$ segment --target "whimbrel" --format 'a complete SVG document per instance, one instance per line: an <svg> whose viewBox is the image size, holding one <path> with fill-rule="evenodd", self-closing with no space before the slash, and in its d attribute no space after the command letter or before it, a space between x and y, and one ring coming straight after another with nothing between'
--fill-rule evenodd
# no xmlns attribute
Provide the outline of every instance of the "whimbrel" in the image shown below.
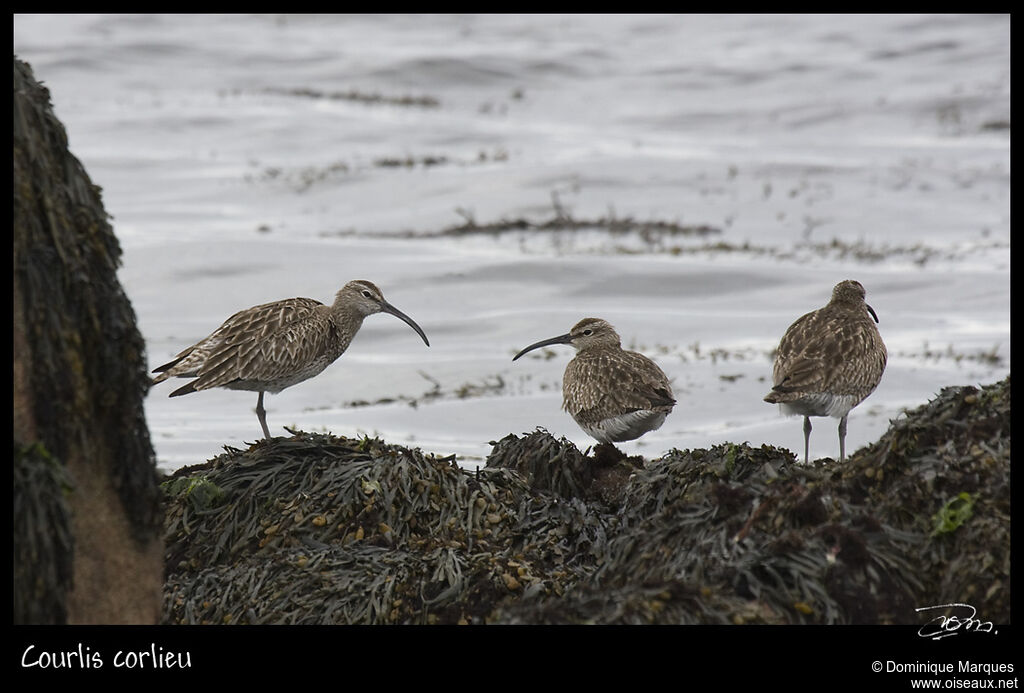
<svg viewBox="0 0 1024 693"><path fill-rule="evenodd" d="M256 411L266 439L271 439L263 404L264 392L278 393L286 388L316 376L345 352L366 316L381 312L396 316L412 327L429 347L429 342L422 329L409 317L386 301L379 288L369 281L357 280L349 282L337 292L334 303L329 306L310 298L292 298L259 305L235 313L210 335L182 351L171 361L155 369L154 385L171 377L196 378L168 395L173 397L216 387L259 392Z"/></svg>
<svg viewBox="0 0 1024 693"><path fill-rule="evenodd" d="M609 443L633 440L661 426L675 404L668 378L656 364L644 355L622 349L619 336L609 322L596 318L585 318L577 323L568 333L532 344L518 353L514 361L533 349L556 344L571 344L578 352L566 367L563 378L563 407L586 433L601 443Z"/></svg>
<svg viewBox="0 0 1024 693"><path fill-rule="evenodd" d="M772 390L763 398L766 402L779 404L783 414L804 416L805 464L809 457L810 416L831 416L839 419L840 462L845 461L845 439L848 413L873 392L879 383L887 362L887 351L875 323L879 321L874 310L865 301L866 290L858 281L846 280L835 285L828 305L799 317L788 329L780 342L774 364Z"/></svg>

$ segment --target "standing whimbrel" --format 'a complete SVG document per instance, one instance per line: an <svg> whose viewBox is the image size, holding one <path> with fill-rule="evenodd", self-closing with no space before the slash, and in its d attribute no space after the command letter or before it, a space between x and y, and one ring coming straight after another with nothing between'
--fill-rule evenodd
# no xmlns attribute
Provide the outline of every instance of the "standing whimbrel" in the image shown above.
<svg viewBox="0 0 1024 693"><path fill-rule="evenodd" d="M174 376L197 378L171 393L172 397L216 387L259 392L256 412L266 438L271 439L263 405L264 391L276 393L319 374L345 351L367 316L381 312L396 316L411 326L429 347L429 342L423 331L413 320L386 301L378 287L369 281L357 280L348 283L337 292L334 303L328 306L314 299L292 298L260 305L235 313L210 335L179 353L174 360L155 369L160 374L153 379L153 385Z"/></svg>
<svg viewBox="0 0 1024 693"><path fill-rule="evenodd" d="M518 353L513 360L534 349L555 344L571 344L578 352L566 367L563 378L563 407L586 433L601 443L609 443L633 440L648 432L659 428L673 408L675 401L667 376L654 362L641 354L621 349L620 337L608 322L595 318L585 318L577 323L569 333L534 343Z"/></svg>
<svg viewBox="0 0 1024 693"><path fill-rule="evenodd" d="M831 416L839 419L840 462L845 461L845 440L848 413L873 392L879 383L887 362L887 351L876 326L878 318L871 306L865 303L865 288L858 281L846 280L835 285L828 305L799 317L788 329L779 345L774 365L772 390L763 398L766 402L779 404L783 414L804 416L805 464L809 457L810 416Z"/></svg>

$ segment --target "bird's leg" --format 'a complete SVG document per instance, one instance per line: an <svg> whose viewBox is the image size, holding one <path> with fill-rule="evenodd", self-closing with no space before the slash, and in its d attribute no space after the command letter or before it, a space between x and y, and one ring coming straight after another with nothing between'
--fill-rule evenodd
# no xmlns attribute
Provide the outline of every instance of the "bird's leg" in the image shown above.
<svg viewBox="0 0 1024 693"><path fill-rule="evenodd" d="M268 441L272 439L266 420L266 412L263 405L264 391L260 391L256 408L256 412L263 430L265 436Z"/></svg>
<svg viewBox="0 0 1024 693"><path fill-rule="evenodd" d="M809 463L809 438L812 428L809 416L805 416L803 429L805 440L805 464Z"/></svg>
<svg viewBox="0 0 1024 693"><path fill-rule="evenodd" d="M838 428L839 441L840 445L840 463L843 463L845 459L845 437L847 429L847 417L845 414L840 420Z"/></svg>

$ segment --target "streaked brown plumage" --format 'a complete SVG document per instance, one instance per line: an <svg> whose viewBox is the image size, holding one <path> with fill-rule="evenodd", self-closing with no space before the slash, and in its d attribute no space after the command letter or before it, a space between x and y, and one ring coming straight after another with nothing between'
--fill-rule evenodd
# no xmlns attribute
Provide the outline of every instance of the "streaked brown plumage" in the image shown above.
<svg viewBox="0 0 1024 693"><path fill-rule="evenodd" d="M155 369L154 385L173 376L196 379L171 393L173 397L216 387L259 392L256 411L266 438L271 438L263 406L264 391L275 393L319 374L346 350L366 317L379 312L386 312L399 318L411 326L429 347L426 335L413 320L387 302L379 289L370 281L356 280L348 283L337 292L334 303L328 306L309 298L292 298L255 306L235 313L210 335L179 353L173 360Z"/></svg>
<svg viewBox="0 0 1024 693"><path fill-rule="evenodd" d="M764 400L770 403L777 403L785 414L804 416L805 464L809 457L810 416L831 416L839 419L840 462L845 461L845 439L848 413L872 393L879 383L887 363L887 351L876 325L878 318L871 306L865 303L865 288L858 281L846 280L835 285L830 302L826 306L802 316L790 326L781 340L774 364L773 387Z"/></svg>
<svg viewBox="0 0 1024 693"><path fill-rule="evenodd" d="M608 322L596 318L585 318L576 324L569 333L535 343L521 350L513 360L534 349L555 344L571 344L578 352L567 366L563 378L563 407L586 433L603 444L632 440L660 427L675 403L668 378L654 362L641 354L622 349L619 336Z"/></svg>

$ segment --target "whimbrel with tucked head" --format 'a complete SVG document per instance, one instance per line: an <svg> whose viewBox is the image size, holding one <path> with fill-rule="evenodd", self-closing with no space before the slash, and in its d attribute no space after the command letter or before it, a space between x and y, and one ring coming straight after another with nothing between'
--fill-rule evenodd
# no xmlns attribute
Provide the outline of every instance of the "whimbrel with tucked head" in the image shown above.
<svg viewBox="0 0 1024 693"><path fill-rule="evenodd" d="M292 298L259 305L234 314L209 336L179 353L173 360L155 369L154 385L171 377L188 377L196 379L171 393L173 397L216 387L259 392L256 412L266 438L271 439L263 404L264 392L274 393L318 375L347 349L365 317L382 311L396 316L411 326L429 347L429 342L423 331L413 320L386 301L378 288L370 281L356 280L348 283L337 292L334 303L328 306L314 299Z"/></svg>
<svg viewBox="0 0 1024 693"><path fill-rule="evenodd" d="M805 464L809 457L810 416L831 416L839 419L840 462L845 461L845 439L848 413L873 392L879 383L887 362L887 351L875 324L878 320L876 313L865 301L865 289L858 281L844 280L834 287L831 299L826 306L802 316L789 327L779 345L774 365L772 390L763 398L766 402L779 404L783 414L804 416Z"/></svg>
<svg viewBox="0 0 1024 693"><path fill-rule="evenodd" d="M654 362L641 354L621 349L620 337L608 322L595 318L585 318L576 324L569 333L535 343L523 349L512 360L516 360L529 351L548 345L571 344L578 352L566 367L563 378L563 407L586 433L601 443L609 443L633 440L661 426L675 403L667 376Z"/></svg>

